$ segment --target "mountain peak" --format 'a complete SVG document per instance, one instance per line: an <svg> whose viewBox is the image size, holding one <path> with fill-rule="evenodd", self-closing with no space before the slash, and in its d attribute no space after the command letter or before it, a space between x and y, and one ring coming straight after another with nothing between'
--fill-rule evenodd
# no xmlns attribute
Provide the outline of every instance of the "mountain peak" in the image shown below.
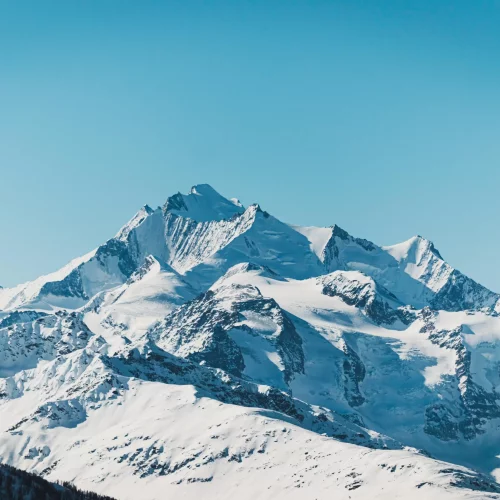
<svg viewBox="0 0 500 500"><path fill-rule="evenodd" d="M137 227L149 216L155 212L149 205L145 204L129 221L128 223L123 226L117 234L115 238L122 240L126 240L131 230Z"/></svg>
<svg viewBox="0 0 500 500"><path fill-rule="evenodd" d="M257 214L258 213L263 215L263 217L268 218L270 215L267 211L263 210L259 204L258 203L254 203L248 207L248 210L255 214Z"/></svg>
<svg viewBox="0 0 500 500"><path fill-rule="evenodd" d="M444 260L440 253L432 241L429 240L420 235L416 235L407 240L395 245L384 247L389 253L399 261L413 256L413 259L419 260L418 256L428 252L432 253L436 257L441 260Z"/></svg>
<svg viewBox="0 0 500 500"><path fill-rule="evenodd" d="M332 231L331 236L336 236L343 240L346 240L350 237L349 233L336 224L332 226Z"/></svg>
<svg viewBox="0 0 500 500"><path fill-rule="evenodd" d="M189 218L198 222L218 221L228 219L235 215L243 212L244 208L241 203L230 200L219 194L214 188L207 184L199 184L192 187L189 193L186 195L179 193L169 197L163 207L164 214L171 213L182 217Z"/></svg>
<svg viewBox="0 0 500 500"><path fill-rule="evenodd" d="M416 235L415 239L418 239L420 243L424 244L435 256L442 260L444 260L439 251L435 246L433 242L427 239L420 235Z"/></svg>
<svg viewBox="0 0 500 500"><path fill-rule="evenodd" d="M208 196L213 195L211 196L216 195L220 196L220 195L211 185L204 183L203 184L199 184L192 186L189 194L199 195L204 196L202 195Z"/></svg>
<svg viewBox="0 0 500 500"><path fill-rule="evenodd" d="M431 498L500 498L500 487L461 467L425 457L423 453L497 473L498 467L499 418L500 298L444 262L432 243L419 235L395 246L385 248L350 234L340 227L299 227L284 223L254 203L244 209L239 202L225 198L205 183L169 197L163 208L142 207L118 235L55 273L0 293L0 458L20 467L116 492L121 500L166 496L216 498L224 490L227 496L290 498L293 487L301 486L295 497L326 499L336 487L345 497L417 497L419 491ZM0 498L12 498L10 491L4 494L0 483ZM278 475L287 482L275 484Z"/></svg>

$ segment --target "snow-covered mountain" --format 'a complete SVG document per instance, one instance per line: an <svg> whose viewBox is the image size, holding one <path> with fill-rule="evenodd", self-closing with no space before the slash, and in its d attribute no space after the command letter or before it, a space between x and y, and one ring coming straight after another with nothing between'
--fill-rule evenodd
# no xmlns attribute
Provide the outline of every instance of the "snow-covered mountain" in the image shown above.
<svg viewBox="0 0 500 500"><path fill-rule="evenodd" d="M352 236L336 225L325 228L291 226L280 221L255 204L245 208L237 199L225 199L208 185L198 185L187 195L177 193L155 210L146 205L109 241L54 273L16 287L0 289L0 459L5 463L121 499L159 499L168 496L215 498L328 498L333 490L338 498L415 498L423 494L431 498L500 498L500 358L500 297L448 265L432 243L419 236L386 248Z"/></svg>

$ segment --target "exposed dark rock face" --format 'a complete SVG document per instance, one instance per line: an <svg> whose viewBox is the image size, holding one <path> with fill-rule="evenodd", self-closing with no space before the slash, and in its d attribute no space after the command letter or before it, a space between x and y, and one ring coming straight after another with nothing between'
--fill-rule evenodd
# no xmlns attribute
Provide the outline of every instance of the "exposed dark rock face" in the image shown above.
<svg viewBox="0 0 500 500"><path fill-rule="evenodd" d="M166 383L178 383L193 384L202 391L221 401L245 406L265 408L282 412L300 421L305 419L295 407L292 398L284 392L271 388L263 392L258 391L255 385L230 376L222 372L218 372L179 358L164 351L151 341L137 347L133 346L123 351L123 355L103 358L105 364L118 374L153 381L160 381Z"/></svg>
<svg viewBox="0 0 500 500"><path fill-rule="evenodd" d="M233 306L238 315L239 322L247 311L251 311L270 319L276 326L276 332L270 338L275 345L282 359L285 369L285 381L288 382L293 378L294 373L304 373L304 354L302 348L302 340L297 332L293 323L287 315L279 306L274 299L269 299L261 296L259 297L241 301Z"/></svg>
<svg viewBox="0 0 500 500"><path fill-rule="evenodd" d="M356 407L362 405L365 401L365 399L361 393L359 385L364 379L366 374L366 370L361 360L354 350L346 343L344 347L345 359L343 364L344 374L344 390L345 398L351 406Z"/></svg>
<svg viewBox="0 0 500 500"><path fill-rule="evenodd" d="M457 393L457 397L453 400L435 404L426 409L426 419L425 432L445 440L456 440L462 435L466 440L470 440L485 432L483 426L488 420L500 417L500 407L497 402L500 398L497 393L487 391L473 380L471 372L471 354L464 342L462 334L462 326L451 330L436 330L434 323L434 314L429 308L422 310L421 315L424 322L421 332L426 333L431 341L442 348L453 350L456 354L455 369L455 376L449 377L442 383L450 386Z"/></svg>
<svg viewBox="0 0 500 500"><path fill-rule="evenodd" d="M188 209L183 199L183 195L179 192L178 193L169 197L165 203L163 207L163 213L166 214L170 210L183 210L187 211Z"/></svg>
<svg viewBox="0 0 500 500"><path fill-rule="evenodd" d="M498 299L498 295L492 292L476 282L454 269L450 275L445 285L439 291L432 300L430 304L431 308L437 310L457 311L464 310L473 310L484 307L491 308L495 305Z"/></svg>
<svg viewBox="0 0 500 500"><path fill-rule="evenodd" d="M357 307L362 310L373 321L379 325L384 324L391 325L398 320L405 325L409 324L415 319L415 315L409 306L404 307L396 296L386 289L375 282L375 280L366 278L363 282L356 278L356 273L349 273L337 272L318 279L323 285L322 293L329 296L341 298L346 304Z"/></svg>
<svg viewBox="0 0 500 500"><path fill-rule="evenodd" d="M373 251L377 248L373 243L367 240L353 237L348 233L337 225L332 226L332 234L323 251L322 259L327 272L346 269L345 264L340 259L340 243L357 245L369 253Z"/></svg>
<svg viewBox="0 0 500 500"><path fill-rule="evenodd" d="M231 339L224 328L217 324L213 329L210 335L209 340L204 346L203 351L194 352L187 357L190 359L199 362L206 362L209 366L222 369L235 375L241 376L245 366L242 354L235 342Z"/></svg>
<svg viewBox="0 0 500 500"><path fill-rule="evenodd" d="M14 324L0 330L0 374L10 374L30 365L35 366L40 359L47 360L52 359L57 356L64 355L75 350L85 347L93 334L84 323L78 313L69 313L60 311L53 315L47 315L30 322Z"/></svg>
<svg viewBox="0 0 500 500"><path fill-rule="evenodd" d="M290 319L273 299L264 298L255 287L234 285L215 291L209 291L175 310L161 322L152 329L151 336L169 351L199 362L204 361L210 366L223 369L240 377L245 367L242 351L228 333L236 327L252 335L265 335L248 325L245 319L249 312L271 321L274 330L264 337L274 345L281 357L284 367L284 377L286 382L290 381L295 373L304 373L304 354L302 348L302 341ZM228 295L231 300L228 306Z"/></svg>
<svg viewBox="0 0 500 500"><path fill-rule="evenodd" d="M128 278L137 268L140 263L136 262L132 257L128 246L124 241L114 238L113 238L104 245L100 246L97 251L95 257L102 267L106 268L108 258L116 257L118 261L118 266L123 275Z"/></svg>
<svg viewBox="0 0 500 500"><path fill-rule="evenodd" d="M236 312L217 308L217 299L213 291L209 291L175 310L162 322L154 328L151 334L162 345L169 345L169 351L185 353L183 357L199 362L204 361L214 368L219 368L236 375L240 375L244 368L243 356L237 345L230 337L227 332L237 320ZM196 341L202 339L201 343Z"/></svg>
<svg viewBox="0 0 500 500"><path fill-rule="evenodd" d="M40 291L40 296L51 295L63 297L75 297L83 299L89 299L85 291L83 286L79 269L77 267L61 281L49 282L43 285Z"/></svg>
<svg viewBox="0 0 500 500"><path fill-rule="evenodd" d="M19 311L14 311L10 313L6 316L0 319L0 329L6 327L11 326L17 323L24 323L36 320L47 315L48 314L40 311L24 310Z"/></svg>
<svg viewBox="0 0 500 500"><path fill-rule="evenodd" d="M333 416L327 409L319 413L306 404L295 399L289 394L273 387L269 387L264 390L255 384L219 370L197 364L177 357L161 349L151 340L147 340L128 346L120 353L112 357L103 356L102 361L115 375L171 384L188 384L196 387L200 396L209 397L225 403L265 409L285 414L296 420L297 424L332 437L373 448L400 447L398 443L371 437L357 422L350 422L339 415Z"/></svg>
<svg viewBox="0 0 500 500"><path fill-rule="evenodd" d="M425 412L425 422L424 431L428 434L432 435L444 441L455 440L459 438L459 421L461 417L460 411L453 413L454 408L446 405L438 403L427 408Z"/></svg>
<svg viewBox="0 0 500 500"><path fill-rule="evenodd" d="M446 474L454 477L450 484L451 486L469 489L475 491L479 491L487 493L500 493L500 485L497 483L490 480L486 475L480 474L473 474L467 473L462 470L453 468L446 469L439 470L439 474Z"/></svg>
<svg viewBox="0 0 500 500"><path fill-rule="evenodd" d="M117 238L113 238L98 248L93 258L98 264L104 273L108 273L111 260L116 259L118 268L123 276L116 284L126 281L138 267L138 264L132 256L129 244ZM88 300L93 296L94 291L89 291L84 285L81 274L85 272L86 263L82 263L74 269L62 280L46 283L40 288L39 296L42 297L49 295L66 298L76 298ZM129 233L130 238L132 233Z"/></svg>

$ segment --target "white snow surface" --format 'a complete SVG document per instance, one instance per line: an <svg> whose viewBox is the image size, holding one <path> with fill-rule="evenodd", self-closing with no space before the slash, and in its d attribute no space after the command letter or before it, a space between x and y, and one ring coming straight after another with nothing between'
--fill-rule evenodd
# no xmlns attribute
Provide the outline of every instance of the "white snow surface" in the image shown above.
<svg viewBox="0 0 500 500"><path fill-rule="evenodd" d="M344 443L304 430L289 422L257 410L219 403L213 400L197 396L193 387L150 383L132 382L120 405L112 404L92 413L78 428L63 428L56 435L34 423L28 434L18 437L12 448L13 454L31 457L25 460L38 472L49 469L44 476L49 480L72 479L80 488L87 488L125 500L144 499L159 500L172 497L183 498L232 499L276 498L281 499L330 498L332 494L341 499L413 499L422 498L477 499L486 498L483 493L451 486L453 475L448 464L426 458L409 450L374 450ZM35 434L41 442L50 443L47 457L28 439ZM499 494L490 494L487 498L500 498ZM458 467L466 476L471 472ZM59 463L56 457L65 457Z"/></svg>
<svg viewBox="0 0 500 500"><path fill-rule="evenodd" d="M194 186L188 195L172 195L161 209L144 206L115 236L95 250L51 274L10 289L0 289L0 460L55 480L71 480L78 486L122 499L205 498L360 498L500 498L500 387L500 298L446 263L432 243L419 236L386 248L350 235L336 225L324 228L288 226L254 204L245 209L236 199L228 200L205 184Z"/></svg>
<svg viewBox="0 0 500 500"><path fill-rule="evenodd" d="M76 258L57 271L40 277L33 281L24 283L11 288L0 288L0 311L5 310L13 310L29 302L35 303L37 307L53 309L58 307L62 301L64 308L68 301L61 300L57 297L53 297L52 301L37 303L37 299L41 289L46 283L58 281L64 279L67 275L81 264L90 260L95 255L96 249L80 257ZM82 304L78 300L68 306L69 308L78 307Z"/></svg>
<svg viewBox="0 0 500 500"><path fill-rule="evenodd" d="M142 267L129 278L126 283L111 290L100 294L85 308L86 312L85 319L86 323L92 326L93 331L98 332L104 335L106 330L127 330L133 338L139 337L143 334L156 322L163 318L177 306L197 296L196 290L168 265L159 261L153 256L147 256Z"/></svg>
<svg viewBox="0 0 500 500"><path fill-rule="evenodd" d="M236 198L226 199L218 193L208 184L200 184L192 187L190 193L186 195L179 193L167 201L166 206L168 210L172 212L199 222L228 219L237 214L241 214L244 210L242 204ZM169 202L173 202L174 207L169 207ZM172 198L176 199L171 201Z"/></svg>

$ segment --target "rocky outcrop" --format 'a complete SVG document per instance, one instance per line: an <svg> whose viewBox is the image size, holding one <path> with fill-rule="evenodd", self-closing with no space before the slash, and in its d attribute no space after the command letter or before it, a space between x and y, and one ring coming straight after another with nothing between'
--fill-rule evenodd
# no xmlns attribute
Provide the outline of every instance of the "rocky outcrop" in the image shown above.
<svg viewBox="0 0 500 500"><path fill-rule="evenodd" d="M346 304L354 306L361 310L373 321L377 324L386 324L391 325L397 321L407 325L415 319L415 315L412 312L411 308L404 306L395 295L383 287L377 284L373 279L358 272L352 271L343 272L338 271L317 279L322 286L322 293L329 296L341 298Z"/></svg>
<svg viewBox="0 0 500 500"><path fill-rule="evenodd" d="M237 329L251 336L259 336L274 346L282 361L285 382L291 381L295 373L304 373L304 354L302 348L302 341L290 319L273 299L264 298L256 287L248 286L231 285L208 291L174 311L152 329L150 335L168 352L200 362L205 362L210 366L223 369L235 375L241 375L245 367L243 354L241 349L230 335L233 329Z"/></svg>
<svg viewBox="0 0 500 500"><path fill-rule="evenodd" d="M47 315L47 313L41 311L27 310L21 310L19 311L14 311L8 314L0 319L0 329L11 326L17 323L23 323L30 322Z"/></svg>
<svg viewBox="0 0 500 500"><path fill-rule="evenodd" d="M345 357L343 365L344 375L344 394L347 401L353 408L361 405L366 401L360 390L360 383L364 380L366 373L365 367L356 352L346 343L344 343L344 351Z"/></svg>
<svg viewBox="0 0 500 500"><path fill-rule="evenodd" d="M74 312L70 313L60 311L55 314L41 317L33 321L24 323L17 323L0 330L0 376L6 376L26 368L36 366L40 360L50 360L86 346L93 334L83 322L80 314Z"/></svg>
<svg viewBox="0 0 500 500"><path fill-rule="evenodd" d="M463 326L450 330L437 330L434 324L434 313L429 309L424 309L421 314L424 324L420 332L426 333L431 341L442 348L455 352L455 375L446 379L442 384L451 386L460 396L455 399L449 399L426 408L426 419L425 432L436 436L443 440L455 440L462 436L467 440L472 440L478 435L485 432L484 425L491 419L500 418L500 395L495 392L489 392L483 387L474 381L471 371L471 354L466 345L463 338Z"/></svg>

